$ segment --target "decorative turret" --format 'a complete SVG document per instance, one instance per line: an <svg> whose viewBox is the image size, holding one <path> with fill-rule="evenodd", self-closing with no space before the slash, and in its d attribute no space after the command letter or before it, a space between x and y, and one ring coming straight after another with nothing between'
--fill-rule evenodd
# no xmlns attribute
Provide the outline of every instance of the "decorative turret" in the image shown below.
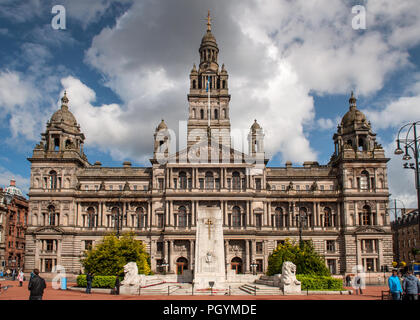
<svg viewBox="0 0 420 320"><path fill-rule="evenodd" d="M210 11L208 11L207 24L207 33L203 36L199 50L200 56L200 65L199 67L202 72L209 69L213 71L218 71L218 55L219 51L217 43L215 38L211 31L211 24Z"/></svg>
<svg viewBox="0 0 420 320"><path fill-rule="evenodd" d="M257 120L255 118L254 122L251 127L248 136L249 150L249 154L254 156L258 154L264 154L264 135L262 127L258 124Z"/></svg>
<svg viewBox="0 0 420 320"><path fill-rule="evenodd" d="M154 136L154 159L160 159L158 158L168 157L169 153L170 134L167 126L163 119L162 119L160 123L156 128Z"/></svg>

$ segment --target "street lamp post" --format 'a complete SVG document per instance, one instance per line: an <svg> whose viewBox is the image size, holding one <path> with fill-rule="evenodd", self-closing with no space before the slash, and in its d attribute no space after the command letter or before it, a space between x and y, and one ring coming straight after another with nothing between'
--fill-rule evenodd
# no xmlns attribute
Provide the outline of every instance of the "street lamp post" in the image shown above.
<svg viewBox="0 0 420 320"><path fill-rule="evenodd" d="M255 261L254 260L251 264L252 272L253 270L253 275L256 275L256 269L257 265Z"/></svg>
<svg viewBox="0 0 420 320"><path fill-rule="evenodd" d="M299 245L302 250L303 248L303 241L302 239L303 227L306 222L307 217L305 212L302 210L301 209L299 205L299 213L297 217L296 218L298 223L299 229Z"/></svg>
<svg viewBox="0 0 420 320"><path fill-rule="evenodd" d="M405 148L405 153L401 160L408 161L412 159L409 151L411 151L414 157L414 163L411 163L405 162L403 166L406 169L411 169L415 170L416 185L417 197L417 208L420 213L420 194L419 171L419 147L418 143L420 137L417 137L416 127L420 122L419 120L415 122L406 124L399 129L396 142L397 142L397 147L394 152L396 155L400 155L404 153L404 152L401 148L401 144ZM408 127L407 132L405 138L400 139L400 134L403 129ZM413 132L413 139L410 139L409 136L411 129ZM419 221L418 230L420 234L420 218Z"/></svg>

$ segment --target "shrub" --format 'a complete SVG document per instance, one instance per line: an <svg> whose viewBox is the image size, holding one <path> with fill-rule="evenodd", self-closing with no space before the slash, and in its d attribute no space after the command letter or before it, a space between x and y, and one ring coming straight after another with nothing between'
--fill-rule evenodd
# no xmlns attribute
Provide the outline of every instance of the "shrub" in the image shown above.
<svg viewBox="0 0 420 320"><path fill-rule="evenodd" d="M115 287L116 276L94 276L92 283L92 288L111 288L111 289ZM79 275L77 278L77 286L80 287L85 287L87 286L86 275Z"/></svg>
<svg viewBox="0 0 420 320"><path fill-rule="evenodd" d="M272 275L282 273L282 266L284 261L290 261L296 265L296 273L299 274L319 276L330 276L330 272L326 266L323 257L316 252L311 241L304 242L302 247L286 238L285 244L279 244L268 259L268 266L267 275Z"/></svg>
<svg viewBox="0 0 420 320"><path fill-rule="evenodd" d="M124 266L129 262L136 262L139 274L150 274L150 258L143 242L134 238L134 234L130 233L124 233L119 239L113 234L105 236L102 242L101 242L89 250L85 251L83 259L81 259L82 264L86 272L91 272L95 274L107 276L114 276L117 274L121 275L124 271Z"/></svg>
<svg viewBox="0 0 420 320"><path fill-rule="evenodd" d="M343 283L341 279L337 279L329 276L321 276L305 275L299 274L295 277L300 281L301 281L302 290L307 290L305 289L314 290L343 290Z"/></svg>

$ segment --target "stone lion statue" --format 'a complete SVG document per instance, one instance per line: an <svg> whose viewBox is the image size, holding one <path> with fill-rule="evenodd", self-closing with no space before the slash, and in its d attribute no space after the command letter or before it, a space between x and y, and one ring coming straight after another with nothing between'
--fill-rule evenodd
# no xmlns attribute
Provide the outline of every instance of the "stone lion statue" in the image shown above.
<svg viewBox="0 0 420 320"><path fill-rule="evenodd" d="M120 283L124 286L139 286L137 285L143 286L145 281L145 275L139 275L138 272L138 268L136 262L128 262L124 267L124 274L125 272L124 280Z"/></svg>
<svg viewBox="0 0 420 320"><path fill-rule="evenodd" d="M282 285L299 285L302 283L296 279L296 265L289 261L285 261L282 266L282 273L280 279Z"/></svg>

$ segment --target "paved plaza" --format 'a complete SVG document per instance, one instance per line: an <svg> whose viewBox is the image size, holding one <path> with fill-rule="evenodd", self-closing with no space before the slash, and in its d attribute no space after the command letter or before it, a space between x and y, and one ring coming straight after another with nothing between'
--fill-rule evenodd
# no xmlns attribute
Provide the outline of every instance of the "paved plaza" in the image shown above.
<svg viewBox="0 0 420 320"><path fill-rule="evenodd" d="M88 294L76 291L64 290L56 290L52 288L51 282L47 282L47 287L44 292L44 300L380 300L382 291L388 289L384 286L370 286L365 289L362 295L356 295L353 290L353 295L317 295L313 294L309 295L291 295L287 296L279 295L241 295L223 296L219 295L215 296L192 295L144 295L140 296L122 295L117 296L108 294L98 293ZM1 289L0 300L27 300L29 296L29 292L27 288L28 282L24 282L23 287L19 287L18 281L7 281L1 281L2 287L11 286L5 291Z"/></svg>

